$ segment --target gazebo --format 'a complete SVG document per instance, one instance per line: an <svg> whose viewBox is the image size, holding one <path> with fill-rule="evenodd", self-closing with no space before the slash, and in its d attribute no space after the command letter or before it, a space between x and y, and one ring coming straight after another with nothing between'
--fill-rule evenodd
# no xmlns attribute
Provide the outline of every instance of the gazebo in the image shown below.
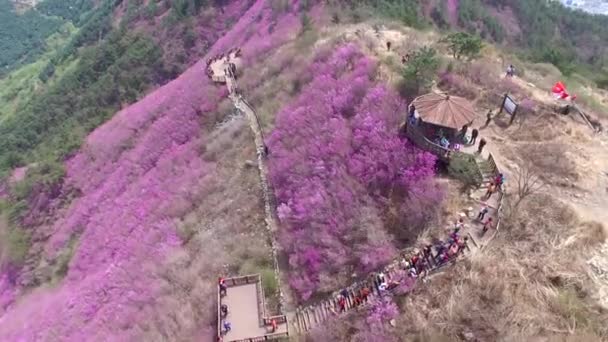
<svg viewBox="0 0 608 342"><path fill-rule="evenodd" d="M426 136L429 133L434 134L443 129L447 137L456 137L463 127L471 125L476 115L475 111L471 103L467 100L461 97L453 96L447 94L433 93L429 93L416 98L412 103L416 110L417 115L419 118L419 127L422 127Z"/></svg>
<svg viewBox="0 0 608 342"><path fill-rule="evenodd" d="M408 115L406 125L406 135L415 143L420 147L439 156L440 158L449 159L450 151L460 149L461 144L466 143L463 140L464 135L463 128L471 125L476 115L475 111L471 103L467 100L463 98L440 93L429 93L416 98L408 111Z"/></svg>

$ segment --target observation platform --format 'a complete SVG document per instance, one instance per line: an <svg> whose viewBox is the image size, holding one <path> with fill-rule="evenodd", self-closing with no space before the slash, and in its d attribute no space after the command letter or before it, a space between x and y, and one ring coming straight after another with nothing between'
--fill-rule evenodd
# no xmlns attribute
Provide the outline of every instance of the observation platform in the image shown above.
<svg viewBox="0 0 608 342"><path fill-rule="evenodd" d="M218 341L225 342L254 342L271 340L288 337L289 335L287 320L286 316L282 315L274 316L266 316L265 299L260 275L250 275L224 279L227 288L226 295L221 296L218 285L217 301L218 299L217 312L218 317L217 331ZM222 304L228 306L228 315L223 317L221 311ZM231 326L231 330L225 332L223 324L227 320ZM273 320L277 323L276 330L273 331L272 323Z"/></svg>

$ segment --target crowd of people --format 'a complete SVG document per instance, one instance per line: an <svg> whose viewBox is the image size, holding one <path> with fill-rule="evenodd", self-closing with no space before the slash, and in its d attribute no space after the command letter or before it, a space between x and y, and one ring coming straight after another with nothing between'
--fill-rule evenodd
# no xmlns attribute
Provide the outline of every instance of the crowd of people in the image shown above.
<svg viewBox="0 0 608 342"><path fill-rule="evenodd" d="M221 324L222 328L221 333L222 336L226 334L231 331L231 324L228 320L228 306L225 304L220 304L220 317L222 321ZM220 298L227 296L227 285L224 278L220 277L218 280L218 286Z"/></svg>
<svg viewBox="0 0 608 342"><path fill-rule="evenodd" d="M329 309L335 314L346 312L350 308L355 308L369 301L369 296L375 288L375 293L382 296L390 293L399 286L404 283L408 284L413 283L406 278L414 281L418 279L426 277L430 272L455 260L465 249L469 249L467 236L462 237L460 232L464 225L463 220L459 220L453 230L445 241L439 240L427 245L408 256L403 254L397 266L397 275L390 278L384 272L374 273L368 281L353 288L341 290L334 302L336 306Z"/></svg>

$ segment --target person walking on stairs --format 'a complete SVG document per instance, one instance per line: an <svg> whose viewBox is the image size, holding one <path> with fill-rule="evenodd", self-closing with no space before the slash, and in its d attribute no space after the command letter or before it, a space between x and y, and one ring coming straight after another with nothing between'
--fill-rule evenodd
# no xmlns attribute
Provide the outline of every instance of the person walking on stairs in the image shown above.
<svg viewBox="0 0 608 342"><path fill-rule="evenodd" d="M477 154L481 154L483 150L483 149L487 143L485 139L483 138L481 138L479 142L477 153Z"/></svg>
<svg viewBox="0 0 608 342"><path fill-rule="evenodd" d="M428 263L430 267L433 267L434 263L433 255L432 250L432 246L428 244L423 248L423 254Z"/></svg>
<svg viewBox="0 0 608 342"><path fill-rule="evenodd" d="M484 224L482 229L482 233L481 236L483 237L488 230L492 227L493 219L490 217Z"/></svg>
<svg viewBox="0 0 608 342"><path fill-rule="evenodd" d="M378 286L379 292L382 292L386 290L388 285L386 281L385 275L383 273L379 273L377 277L378 283L379 284Z"/></svg>
<svg viewBox="0 0 608 342"><path fill-rule="evenodd" d="M227 287L225 283L225 279L222 277L220 277L218 281L219 290L220 296L225 296L227 293Z"/></svg>
<svg viewBox="0 0 608 342"><path fill-rule="evenodd" d="M477 220L481 222L482 222L486 214L488 213L489 209L486 203L484 203L477 217Z"/></svg>
<svg viewBox="0 0 608 342"><path fill-rule="evenodd" d="M346 300L344 296L340 296L338 300L339 312L342 313L346 311Z"/></svg>
<svg viewBox="0 0 608 342"><path fill-rule="evenodd" d="M497 187L497 190L500 190L503 184L505 179L503 173L499 173L495 178L495 180L494 180Z"/></svg>
<svg viewBox="0 0 608 342"><path fill-rule="evenodd" d="M363 302L367 302L368 301L368 297L370 293L370 292L369 288L365 287L363 287L360 291L360 296Z"/></svg>
<svg viewBox="0 0 608 342"><path fill-rule="evenodd" d="M466 236L462 239L464 240L459 241L458 244L459 248L458 253L463 253L465 249L470 250L468 244L468 236Z"/></svg>
<svg viewBox="0 0 608 342"><path fill-rule="evenodd" d="M496 192L496 185L494 183L490 183L490 184L485 195L486 200L489 200L494 192Z"/></svg>

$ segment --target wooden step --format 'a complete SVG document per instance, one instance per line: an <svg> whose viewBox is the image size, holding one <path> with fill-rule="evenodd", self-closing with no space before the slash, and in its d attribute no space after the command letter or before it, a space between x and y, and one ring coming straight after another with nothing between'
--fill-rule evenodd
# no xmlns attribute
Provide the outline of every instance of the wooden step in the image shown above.
<svg viewBox="0 0 608 342"><path fill-rule="evenodd" d="M305 322L306 320L307 330L313 329L312 328L312 321L310 317L309 311L308 307L304 312Z"/></svg>
<svg viewBox="0 0 608 342"><path fill-rule="evenodd" d="M318 305L313 308L313 314L314 312L315 319L318 325L324 321L321 316L320 313Z"/></svg>
<svg viewBox="0 0 608 342"><path fill-rule="evenodd" d="M297 315L298 320L301 328L300 330L303 332L307 331L308 329L302 310L298 310Z"/></svg>
<svg viewBox="0 0 608 342"><path fill-rule="evenodd" d="M296 323L296 327L299 333L305 331L301 321L300 314L300 310L297 310L296 312L295 319Z"/></svg>

